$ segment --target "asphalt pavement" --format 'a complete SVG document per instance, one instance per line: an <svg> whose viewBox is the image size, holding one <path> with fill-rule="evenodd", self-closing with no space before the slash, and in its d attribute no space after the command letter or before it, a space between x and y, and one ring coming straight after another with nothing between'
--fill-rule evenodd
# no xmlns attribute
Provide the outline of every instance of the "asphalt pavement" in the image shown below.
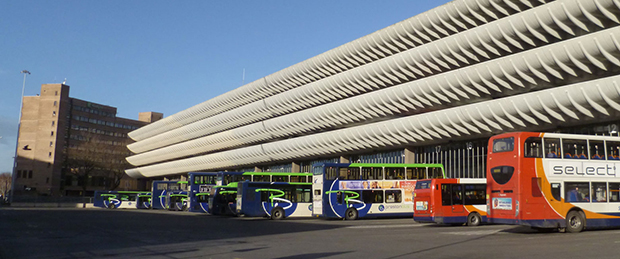
<svg viewBox="0 0 620 259"><path fill-rule="evenodd" d="M60 209L13 208L2 207L0 211L0 259L36 258L268 258L502 258L620 258L620 230L591 230L576 234L552 232L543 234L522 226L486 225L477 227L451 226L415 223L411 218L391 219L365 219L353 221L317 219L288 219L280 221L258 218L217 217L198 213L146 210Z"/></svg>

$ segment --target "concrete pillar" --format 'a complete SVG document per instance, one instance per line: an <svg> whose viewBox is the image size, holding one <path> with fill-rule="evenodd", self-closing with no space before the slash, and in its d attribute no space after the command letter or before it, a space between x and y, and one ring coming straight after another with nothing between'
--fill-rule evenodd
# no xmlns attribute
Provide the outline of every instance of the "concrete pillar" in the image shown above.
<svg viewBox="0 0 620 259"><path fill-rule="evenodd" d="M348 158L343 156L340 156L340 163L350 163L350 162Z"/></svg>
<svg viewBox="0 0 620 259"><path fill-rule="evenodd" d="M411 164L416 163L415 158L415 154L411 149L407 148L405 148L404 151L404 163L409 164Z"/></svg>
<svg viewBox="0 0 620 259"><path fill-rule="evenodd" d="M301 172L301 168L299 163L293 162L292 163L292 167L291 172L295 172L296 173Z"/></svg>

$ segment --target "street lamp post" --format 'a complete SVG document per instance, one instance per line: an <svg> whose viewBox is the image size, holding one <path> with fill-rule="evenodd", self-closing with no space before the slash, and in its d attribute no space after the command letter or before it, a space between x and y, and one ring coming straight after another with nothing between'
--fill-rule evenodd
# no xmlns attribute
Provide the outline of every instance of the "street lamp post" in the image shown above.
<svg viewBox="0 0 620 259"><path fill-rule="evenodd" d="M23 101L25 88L26 76L32 74L27 70L22 70L21 72L24 76L21 96L20 103L17 132L16 145L15 151L13 168L12 177L11 188L10 197L10 201L12 204L14 195L14 190L16 187L15 182L16 178L17 166L17 161L18 157L17 155L19 143L19 139L21 123L21 118L23 106Z"/></svg>

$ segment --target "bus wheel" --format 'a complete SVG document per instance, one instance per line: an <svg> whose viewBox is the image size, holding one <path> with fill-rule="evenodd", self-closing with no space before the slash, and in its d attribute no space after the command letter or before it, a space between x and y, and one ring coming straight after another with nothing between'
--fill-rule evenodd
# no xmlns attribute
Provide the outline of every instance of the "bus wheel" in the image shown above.
<svg viewBox="0 0 620 259"><path fill-rule="evenodd" d="M114 203L109 203L108 208L111 209L115 209L116 207Z"/></svg>
<svg viewBox="0 0 620 259"><path fill-rule="evenodd" d="M354 208L348 208L345 212L345 219L348 220L356 220L358 217L358 211Z"/></svg>
<svg viewBox="0 0 620 259"><path fill-rule="evenodd" d="M569 212L566 218L566 231L572 233L576 233L580 232L584 229L585 223L585 218L583 214L581 212L577 211L572 211L570 212Z"/></svg>
<svg viewBox="0 0 620 259"><path fill-rule="evenodd" d="M271 219L276 220L280 220L284 219L285 215L284 210L280 207L275 207L277 208L273 208L271 212Z"/></svg>
<svg viewBox="0 0 620 259"><path fill-rule="evenodd" d="M467 225L470 226L476 226L480 225L481 222L481 218L479 214L477 213L470 213L468 216L467 221Z"/></svg>

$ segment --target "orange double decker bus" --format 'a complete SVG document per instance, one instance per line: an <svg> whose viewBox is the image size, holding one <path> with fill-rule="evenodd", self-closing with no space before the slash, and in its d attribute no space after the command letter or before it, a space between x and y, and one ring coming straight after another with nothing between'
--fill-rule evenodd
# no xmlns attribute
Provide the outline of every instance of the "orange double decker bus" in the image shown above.
<svg viewBox="0 0 620 259"><path fill-rule="evenodd" d="M548 133L518 132L503 134L492 137L489 141L487 164L488 222L492 223L525 225L540 229L558 229L570 232L579 232L586 228L620 227L620 137Z"/></svg>
<svg viewBox="0 0 620 259"><path fill-rule="evenodd" d="M487 212L486 197L486 179L456 179L438 179L418 180L414 192L414 221L423 223L426 222L444 224L462 224L466 223L469 226L476 226L486 221Z"/></svg>

